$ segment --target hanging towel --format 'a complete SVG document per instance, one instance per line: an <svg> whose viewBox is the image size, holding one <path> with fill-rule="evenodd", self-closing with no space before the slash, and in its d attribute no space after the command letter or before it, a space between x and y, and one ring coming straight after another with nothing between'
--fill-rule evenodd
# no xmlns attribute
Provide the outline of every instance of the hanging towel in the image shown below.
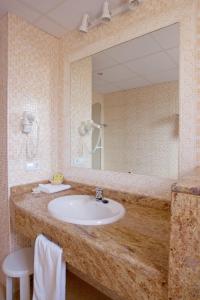
<svg viewBox="0 0 200 300"><path fill-rule="evenodd" d="M62 258L62 254L63 252L61 248L57 245L50 241L43 235L39 235L36 239L35 245L34 258L34 283L33 300L65 300L66 276L66 265Z"/></svg>
<svg viewBox="0 0 200 300"><path fill-rule="evenodd" d="M49 184L39 184L39 189L41 192L50 193L54 193L66 190L71 188L71 186L70 185L62 184L57 185Z"/></svg>

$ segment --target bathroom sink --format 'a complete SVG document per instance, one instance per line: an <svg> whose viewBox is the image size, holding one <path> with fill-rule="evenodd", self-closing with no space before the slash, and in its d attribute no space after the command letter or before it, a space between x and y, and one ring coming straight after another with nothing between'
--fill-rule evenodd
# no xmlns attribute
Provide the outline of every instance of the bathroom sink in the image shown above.
<svg viewBox="0 0 200 300"><path fill-rule="evenodd" d="M95 196L81 195L71 195L69 196L65 196L57 198L49 202L48 206L48 210L51 215L55 218L62 221L75 224L84 225L100 225L109 224L115 222L124 216L125 210L123 206L119 203L113 200L109 199L106 204L101 201L96 201Z"/></svg>

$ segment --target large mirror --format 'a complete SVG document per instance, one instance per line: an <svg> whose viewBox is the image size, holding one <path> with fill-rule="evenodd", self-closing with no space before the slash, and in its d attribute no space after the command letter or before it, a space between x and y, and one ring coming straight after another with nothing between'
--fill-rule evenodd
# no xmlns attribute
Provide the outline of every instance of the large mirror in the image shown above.
<svg viewBox="0 0 200 300"><path fill-rule="evenodd" d="M179 25L175 24L148 34L72 63L71 68L71 162L72 166L139 174L151 175L161 177L178 178L179 110Z"/></svg>

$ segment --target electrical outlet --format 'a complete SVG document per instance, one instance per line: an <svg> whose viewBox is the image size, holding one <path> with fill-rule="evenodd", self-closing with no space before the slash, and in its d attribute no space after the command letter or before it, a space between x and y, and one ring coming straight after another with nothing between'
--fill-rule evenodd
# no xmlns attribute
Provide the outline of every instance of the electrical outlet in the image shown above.
<svg viewBox="0 0 200 300"><path fill-rule="evenodd" d="M32 161L30 162L26 162L26 166L25 167L26 171L34 171L39 170L39 162L37 161Z"/></svg>
<svg viewBox="0 0 200 300"><path fill-rule="evenodd" d="M74 160L74 165L77 166L84 164L87 160L87 159L83 157L79 157L75 159Z"/></svg>

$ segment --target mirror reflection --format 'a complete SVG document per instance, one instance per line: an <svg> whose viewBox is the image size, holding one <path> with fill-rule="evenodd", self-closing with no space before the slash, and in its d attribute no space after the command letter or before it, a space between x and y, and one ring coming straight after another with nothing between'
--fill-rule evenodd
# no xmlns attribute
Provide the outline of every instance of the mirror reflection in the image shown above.
<svg viewBox="0 0 200 300"><path fill-rule="evenodd" d="M75 62L71 64L71 162L72 166L138 174L153 175L163 177L178 178L179 95L178 91L179 79L179 26L175 24L116 46L94 55Z"/></svg>

